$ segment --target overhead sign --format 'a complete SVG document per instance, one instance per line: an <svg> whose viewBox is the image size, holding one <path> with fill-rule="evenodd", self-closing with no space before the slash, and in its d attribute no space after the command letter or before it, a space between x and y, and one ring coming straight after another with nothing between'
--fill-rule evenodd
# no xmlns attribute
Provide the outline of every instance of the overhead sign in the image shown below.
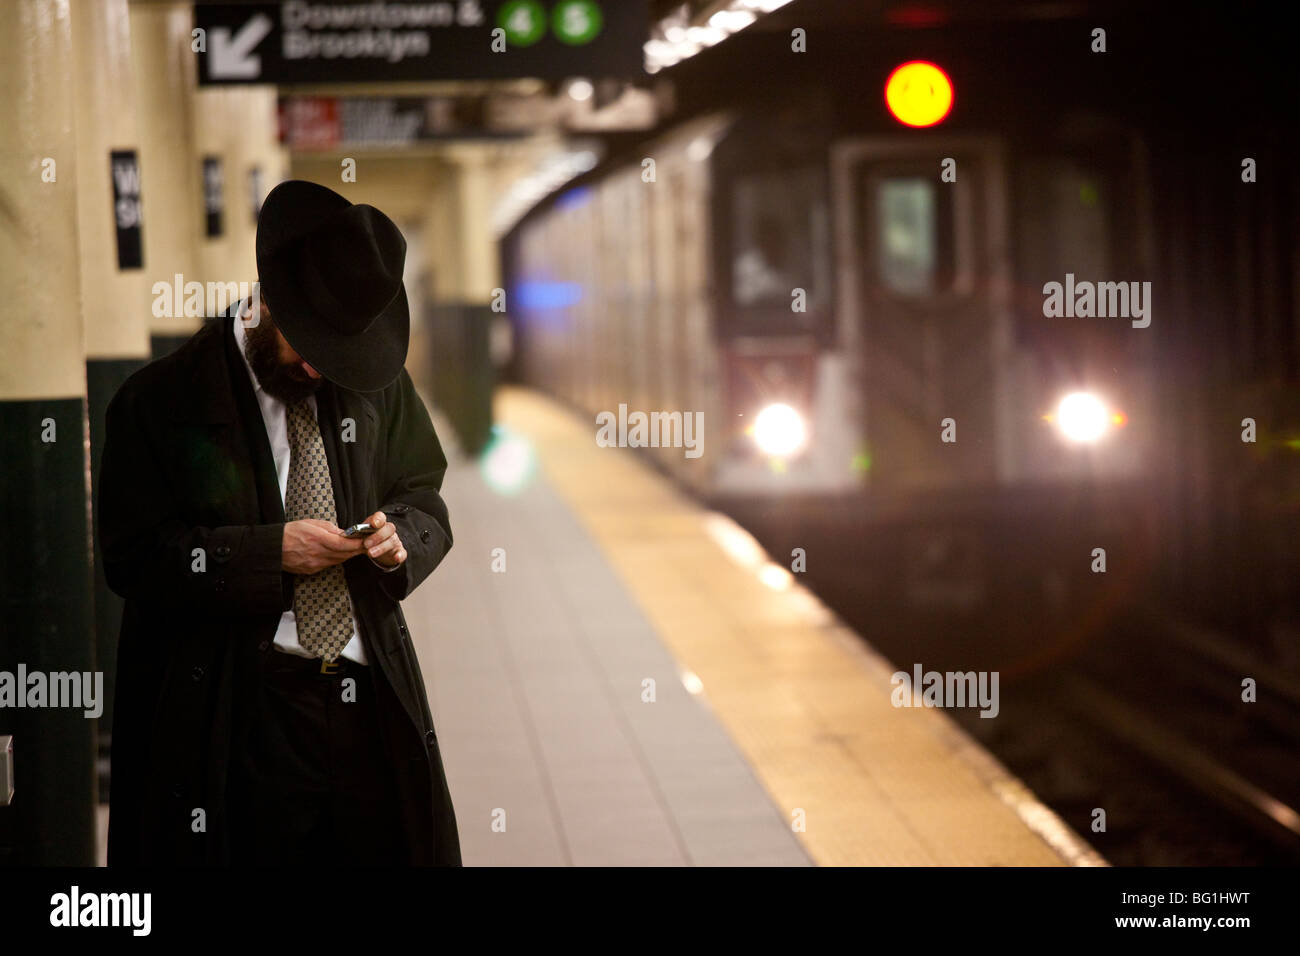
<svg viewBox="0 0 1300 956"><path fill-rule="evenodd" d="M281 141L293 150L327 150L353 146L392 147L455 138L472 138L510 135L510 131L494 131L487 128L483 115L486 98L481 96L377 97L292 96L282 97L279 104Z"/></svg>
<svg viewBox="0 0 1300 956"><path fill-rule="evenodd" d="M293 94L279 98L279 125L281 142L295 151L329 150L359 147L393 148L448 140L519 137L545 128L572 132L651 128L655 118L653 97L647 92L629 88L600 111L591 110L590 103L577 103L564 93L555 96L501 93L418 96L324 96Z"/></svg>
<svg viewBox="0 0 1300 956"><path fill-rule="evenodd" d="M199 32L199 85L258 83L286 84L535 77L636 77L644 74L642 48L648 29L646 0L382 0L351 3L291 0L281 3L195 4L195 27Z"/></svg>

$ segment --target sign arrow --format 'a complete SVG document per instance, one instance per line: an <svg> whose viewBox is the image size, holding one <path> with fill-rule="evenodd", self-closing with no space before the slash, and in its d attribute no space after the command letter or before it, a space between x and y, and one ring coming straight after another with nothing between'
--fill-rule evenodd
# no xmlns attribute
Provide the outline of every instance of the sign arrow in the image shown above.
<svg viewBox="0 0 1300 956"><path fill-rule="evenodd" d="M211 48L208 55L208 65L209 79L255 79L261 74L261 57L249 55L272 29L272 20L265 14L259 13L241 27L232 37L230 28L224 27L214 27L211 31Z"/></svg>

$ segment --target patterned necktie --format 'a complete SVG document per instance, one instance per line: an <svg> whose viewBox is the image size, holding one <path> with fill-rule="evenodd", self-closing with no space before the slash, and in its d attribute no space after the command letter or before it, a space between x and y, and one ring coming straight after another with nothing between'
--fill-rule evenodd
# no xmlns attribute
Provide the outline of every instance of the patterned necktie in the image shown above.
<svg viewBox="0 0 1300 956"><path fill-rule="evenodd" d="M312 518L338 523L329 467L317 421L308 400L287 406L287 427L291 448L291 454L285 500L285 520L290 521ZM293 606L297 624L298 640L303 648L328 662L335 660L353 635L352 607L342 564L330 566L312 575L296 576Z"/></svg>

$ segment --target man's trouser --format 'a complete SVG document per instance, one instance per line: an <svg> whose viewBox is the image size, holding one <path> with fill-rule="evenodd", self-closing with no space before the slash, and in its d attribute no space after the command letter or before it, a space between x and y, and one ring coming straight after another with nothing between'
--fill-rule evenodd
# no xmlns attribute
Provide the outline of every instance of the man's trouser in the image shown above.
<svg viewBox="0 0 1300 956"><path fill-rule="evenodd" d="M262 654L262 685L252 708L247 741L232 756L228 802L232 863L259 865L403 865L408 862L393 771L386 754L376 708L376 690L369 668L341 657L323 670L322 662L271 649Z"/></svg>

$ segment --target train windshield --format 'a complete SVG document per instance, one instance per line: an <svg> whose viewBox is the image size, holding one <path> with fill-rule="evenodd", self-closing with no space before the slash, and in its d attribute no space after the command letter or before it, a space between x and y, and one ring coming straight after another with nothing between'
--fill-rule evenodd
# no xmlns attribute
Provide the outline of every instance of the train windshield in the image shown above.
<svg viewBox="0 0 1300 956"><path fill-rule="evenodd" d="M824 196L824 177L820 166L797 170L781 169L737 175L731 184L731 301L739 324L786 328L808 326L829 302L830 291L828 235L828 213Z"/></svg>
<svg viewBox="0 0 1300 956"><path fill-rule="evenodd" d="M937 260L935 218L935 192L933 183L919 177L887 180L880 184L877 209L879 216L878 270L883 281L892 290L901 294L927 294L933 291Z"/></svg>
<svg viewBox="0 0 1300 956"><path fill-rule="evenodd" d="M955 277L953 205L950 199L952 187L938 187L932 178L912 175L885 176L874 180L875 240L875 275L886 290L900 297L925 297L949 291Z"/></svg>

